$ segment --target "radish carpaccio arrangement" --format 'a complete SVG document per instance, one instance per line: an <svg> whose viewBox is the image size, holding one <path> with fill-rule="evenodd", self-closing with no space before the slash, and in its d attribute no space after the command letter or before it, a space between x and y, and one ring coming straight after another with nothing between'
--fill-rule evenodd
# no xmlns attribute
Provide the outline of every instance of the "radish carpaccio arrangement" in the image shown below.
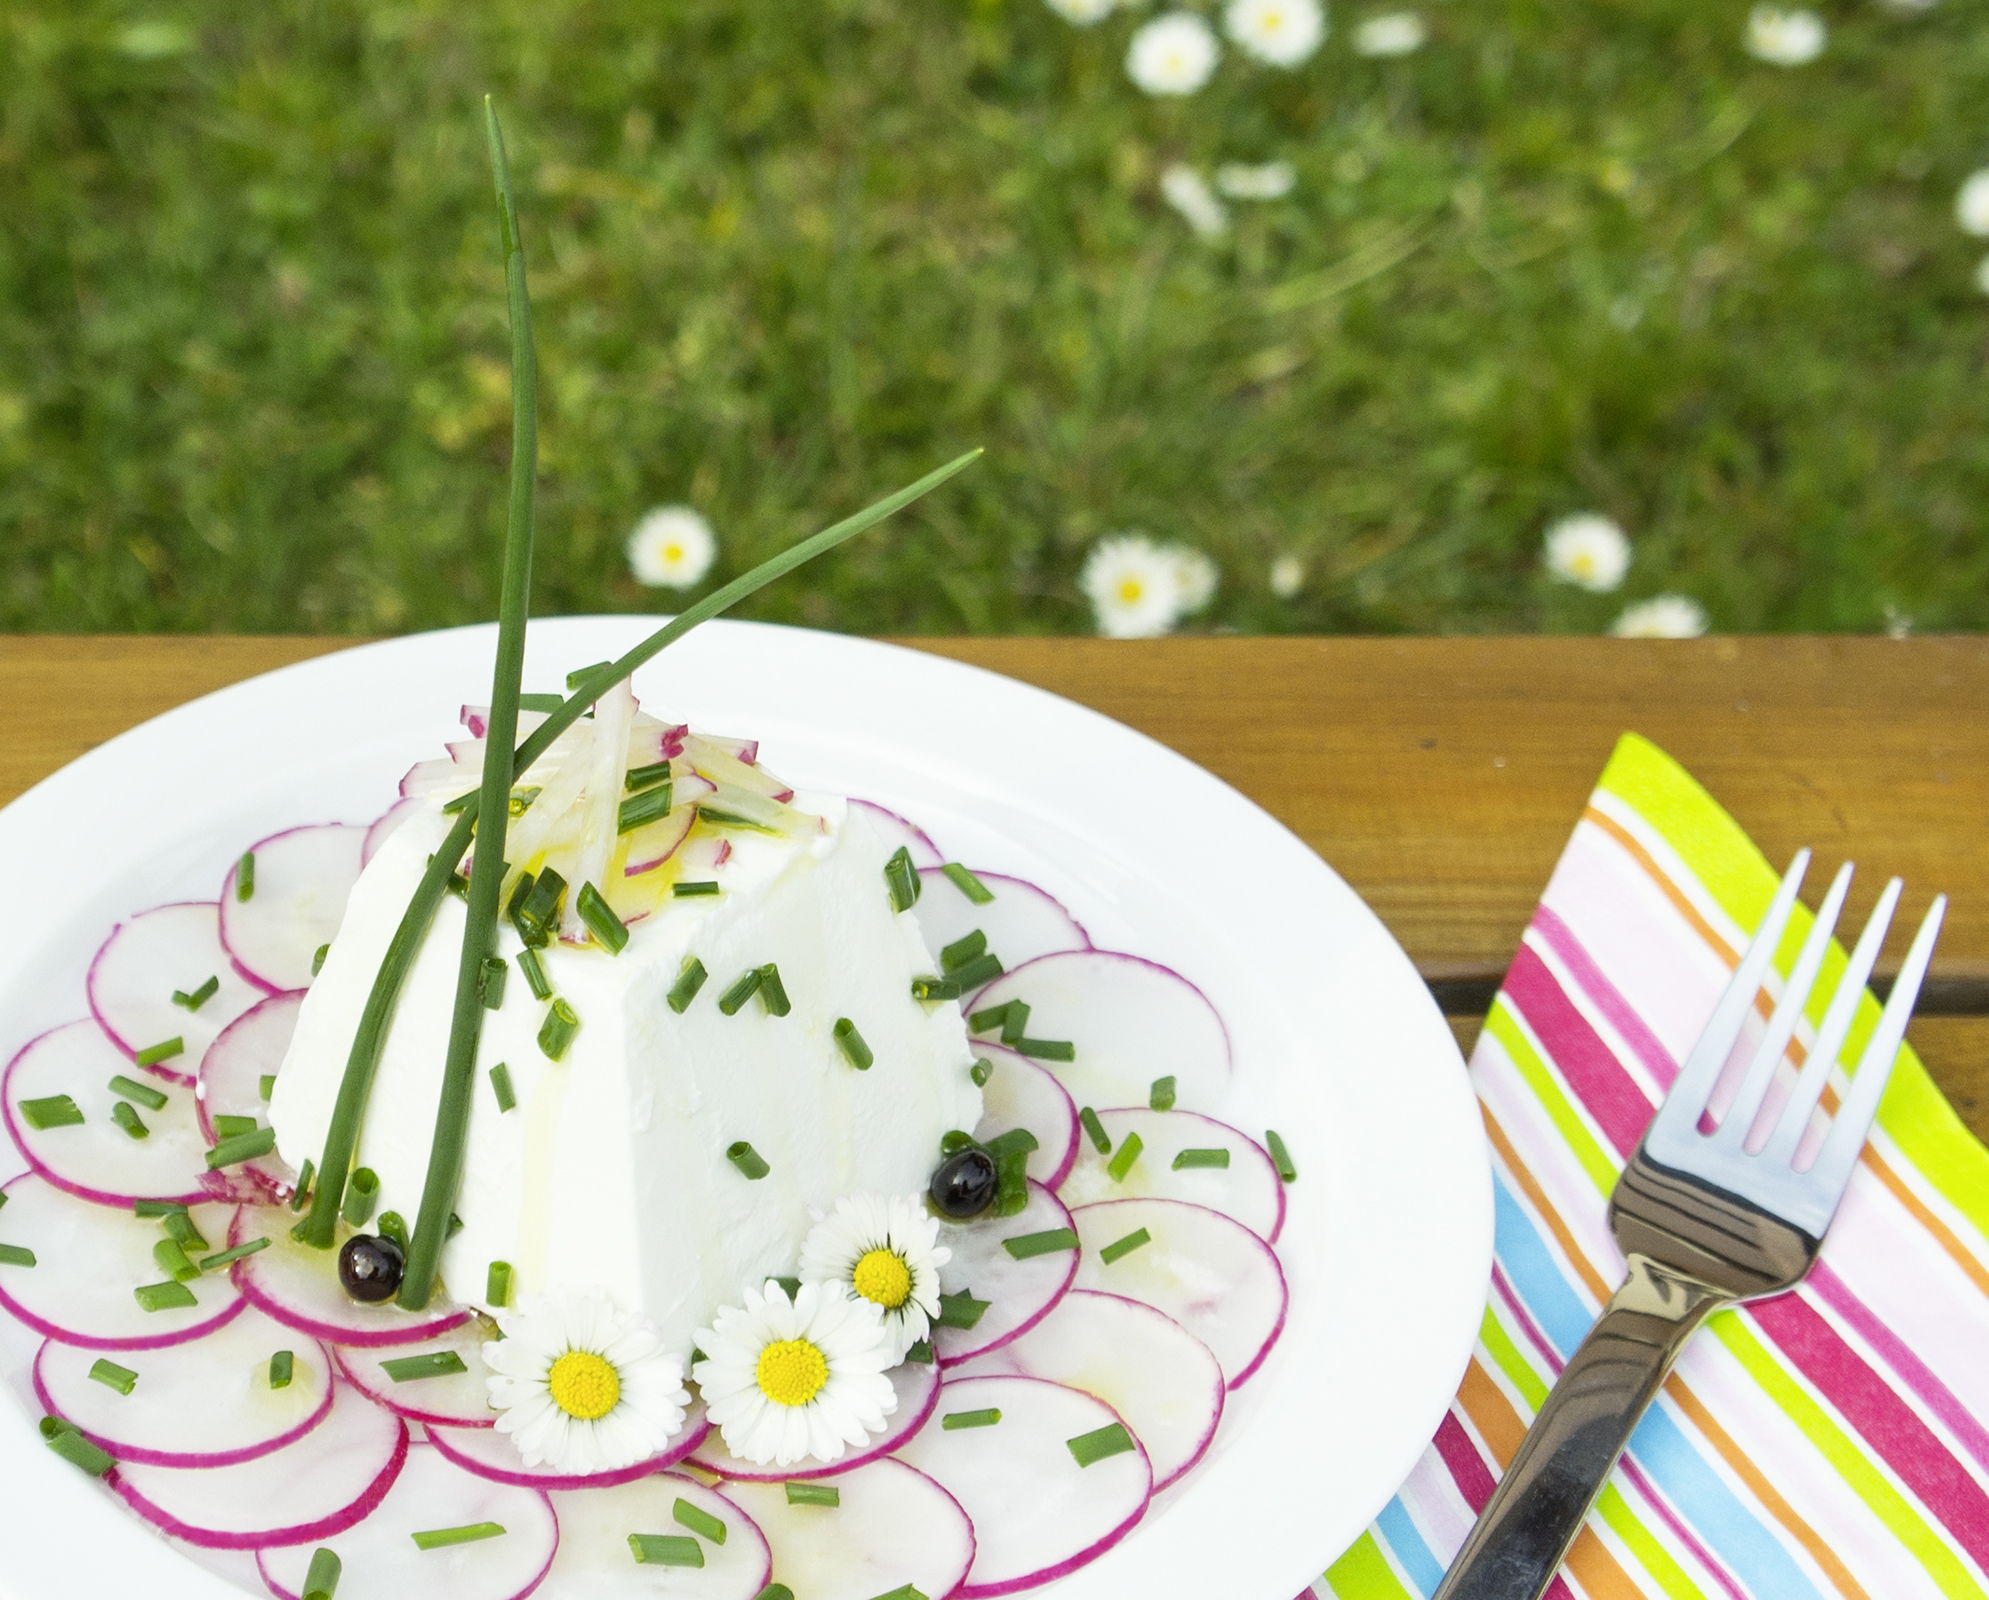
<svg viewBox="0 0 1989 1600"><path fill-rule="evenodd" d="M1112 1548L1210 1449L1229 1392L1256 1373L1283 1328L1287 1288L1274 1250L1294 1169L1282 1143L1214 1121L1232 1070L1224 1024L1190 981L1135 955L1096 949L1064 906L1034 884L949 861L915 825L871 803L797 792L761 764L758 748L644 713L624 678L574 713L511 787L494 949L458 981L470 904L462 816L483 781L488 713L465 707L466 738L408 772L398 802L372 825L301 826L251 844L210 900L139 910L110 931L87 974L90 1015L32 1040L5 1071L4 1120L30 1170L0 1190L0 1305L43 1339L30 1374L54 1470L82 1469L168 1536L205 1549L248 1551L271 1594L464 1600L664 1595L726 1600L903 1600L1016 1593L1068 1574ZM476 1006L474 1072L453 1089L446 1062L464 1004ZM543 727L558 698L524 696L519 736ZM422 918L409 908L446 869L449 883Z"/></svg>

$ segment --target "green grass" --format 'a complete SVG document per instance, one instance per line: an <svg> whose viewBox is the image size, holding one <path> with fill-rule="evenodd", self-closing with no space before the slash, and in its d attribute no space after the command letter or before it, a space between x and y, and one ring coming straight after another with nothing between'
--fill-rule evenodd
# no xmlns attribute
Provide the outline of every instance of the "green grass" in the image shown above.
<svg viewBox="0 0 1989 1600"><path fill-rule="evenodd" d="M1959 181L1989 156L1989 21L1962 0L1907 18L1868 0L1829 6L1830 51L1795 71L1751 62L1733 0L1494 0L1430 5L1431 46L1402 62L1362 61L1345 43L1362 10L1338 4L1326 48L1295 74L1226 60L1211 87L1185 102L1147 100L1120 68L1136 14L1078 31L1033 0L562 0L231 5L14 0L0 18L0 617L6 628L385 631L494 615L509 433L504 287L477 103L496 93L515 155L537 306L544 447L536 610L659 609L624 569L621 537L648 505L683 499L707 512L724 543L712 584L975 443L988 460L912 513L757 599L750 615L863 631L1052 631L1090 625L1073 577L1092 538L1128 526L1208 549L1224 577L1205 624L1251 630L1596 630L1631 596L1681 591L1729 629L1981 628L1989 619L1989 306L1951 209ZM1290 200L1244 207L1227 241L1198 242L1157 196L1165 164L1274 157L1300 169ZM1543 579L1537 553L1546 521L1588 507L1617 516L1637 544L1624 592L1597 598ZM1289 604L1269 594L1268 565L1285 551L1307 558L1309 585Z"/></svg>

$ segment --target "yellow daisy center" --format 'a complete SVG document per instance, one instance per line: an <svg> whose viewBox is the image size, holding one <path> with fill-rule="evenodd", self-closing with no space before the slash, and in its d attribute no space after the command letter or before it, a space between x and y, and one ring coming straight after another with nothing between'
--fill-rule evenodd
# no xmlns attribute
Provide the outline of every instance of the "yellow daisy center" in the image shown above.
<svg viewBox="0 0 1989 1600"><path fill-rule="evenodd" d="M898 1309L908 1300L911 1290L911 1277L908 1267L902 1258L887 1248L880 1247L871 1250L858 1260L852 1274L852 1285L858 1295L888 1309Z"/></svg>
<svg viewBox="0 0 1989 1600"><path fill-rule="evenodd" d="M826 1358L815 1344L805 1339L770 1342L763 1350L756 1368L756 1381L763 1394L774 1403L790 1407L806 1405L821 1391L829 1378Z"/></svg>
<svg viewBox="0 0 1989 1600"><path fill-rule="evenodd" d="M1138 603L1143 594L1144 586L1138 579L1128 578L1121 581L1118 592L1122 602L1128 604Z"/></svg>
<svg viewBox="0 0 1989 1600"><path fill-rule="evenodd" d="M684 557L684 549L680 544L672 543L665 546L664 553L665 559L672 564L682 561Z"/></svg>
<svg viewBox="0 0 1989 1600"><path fill-rule="evenodd" d="M567 1414L584 1421L598 1420L614 1409L620 1398L619 1376L614 1366L601 1356L592 1352L569 1350L553 1363L547 1376L551 1399Z"/></svg>
<svg viewBox="0 0 1989 1600"><path fill-rule="evenodd" d="M1593 553L1584 551L1576 554L1570 562L1571 569L1578 574L1587 575L1593 572L1597 566L1597 559Z"/></svg>

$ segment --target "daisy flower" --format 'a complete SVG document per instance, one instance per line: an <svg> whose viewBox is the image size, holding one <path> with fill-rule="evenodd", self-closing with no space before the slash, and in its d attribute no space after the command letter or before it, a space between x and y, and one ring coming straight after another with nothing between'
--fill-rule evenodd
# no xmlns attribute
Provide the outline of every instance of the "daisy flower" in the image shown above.
<svg viewBox="0 0 1989 1600"><path fill-rule="evenodd" d="M632 572L638 581L650 587L691 588L701 581L711 568L718 544L709 523L694 509L681 505L656 508L645 515L626 539L626 554Z"/></svg>
<svg viewBox="0 0 1989 1600"><path fill-rule="evenodd" d="M1296 182L1295 167L1288 161L1275 161L1260 164L1226 163L1216 170L1216 189L1227 198L1240 200L1275 200L1290 193Z"/></svg>
<svg viewBox="0 0 1989 1600"><path fill-rule="evenodd" d="M683 1426L691 1395L683 1388L683 1362L666 1352L654 1327L641 1318L621 1312L604 1292L595 1290L585 1295L528 1296L516 1311L496 1313L505 1337L482 1346L491 1406L499 1412L496 1429L510 1435L527 1466L545 1465L581 1475L612 1470L658 1455Z"/></svg>
<svg viewBox="0 0 1989 1600"><path fill-rule="evenodd" d="M1182 615L1178 568L1173 558L1139 534L1120 534L1102 539L1094 546L1079 576L1079 586L1095 608L1098 633L1109 638L1157 637L1169 631Z"/></svg>
<svg viewBox="0 0 1989 1600"><path fill-rule="evenodd" d="M1688 597L1674 594L1666 594L1629 605L1611 626L1610 633L1618 638L1651 638L1674 639L1695 638L1705 633L1709 623L1704 608Z"/></svg>
<svg viewBox="0 0 1989 1600"><path fill-rule="evenodd" d="M1989 257L1985 257L1977 266L1974 276L1974 281L1977 288L1986 295L1989 295Z"/></svg>
<svg viewBox="0 0 1989 1600"><path fill-rule="evenodd" d="M732 1454L756 1464L786 1466L810 1456L831 1463L882 1430L898 1399L886 1372L896 1363L893 1339L876 1304L853 1296L838 1282L803 1283L792 1301L778 1283L769 1279L761 1291L744 1290L744 1308L722 1308L696 1338L704 1358L692 1367L712 1420Z"/></svg>
<svg viewBox="0 0 1989 1600"><path fill-rule="evenodd" d="M1791 67L1808 63L1822 54L1827 38L1825 23L1816 12L1805 10L1786 11L1766 4L1755 6L1750 12L1744 38L1745 48L1758 59L1772 64Z"/></svg>
<svg viewBox="0 0 1989 1600"><path fill-rule="evenodd" d="M1231 38L1250 55L1273 66L1294 67L1309 58L1318 48L1327 33L1326 17L1318 0L1231 0L1225 15L1225 27Z"/></svg>
<svg viewBox="0 0 1989 1600"><path fill-rule="evenodd" d="M1050 8L1066 20L1080 26L1088 26L1103 20L1114 8L1116 0L1047 0Z"/></svg>
<svg viewBox="0 0 1989 1600"><path fill-rule="evenodd" d="M858 1299L877 1305L892 1342L892 1365L902 1360L908 1350L928 1335L932 1319L939 1314L939 1267L952 1258L950 1250L937 1244L938 1222L913 1198L861 1193L841 1198L832 1213L812 1229L801 1247L799 1274L804 1283L840 1283Z"/></svg>
<svg viewBox="0 0 1989 1600"><path fill-rule="evenodd" d="M1382 58L1406 56L1420 49L1427 39L1427 28L1421 17L1414 12L1398 12L1376 16L1365 21L1356 30L1352 41L1355 52L1364 56Z"/></svg>
<svg viewBox="0 0 1989 1600"><path fill-rule="evenodd" d="M1183 614L1189 614L1201 610L1214 598L1219 582L1220 572L1215 562L1202 551L1186 546L1173 546L1167 551L1174 561L1177 598Z"/></svg>
<svg viewBox="0 0 1989 1600"><path fill-rule="evenodd" d="M1161 192L1168 204L1185 219L1196 234L1204 238L1219 237L1227 231L1229 224L1228 211L1196 169L1177 162L1165 170L1160 179Z"/></svg>
<svg viewBox="0 0 1989 1600"><path fill-rule="evenodd" d="M1272 564L1269 575L1269 584L1272 594L1279 599L1288 600L1294 598L1302 590L1306 576L1306 565L1300 557L1288 554L1277 558Z"/></svg>
<svg viewBox="0 0 1989 1600"><path fill-rule="evenodd" d="M1545 535L1544 562L1551 576L1596 593L1612 592L1621 584L1631 562L1631 544L1619 525L1610 519L1591 512L1562 518L1550 527Z"/></svg>
<svg viewBox="0 0 1989 1600"><path fill-rule="evenodd" d="M1958 192L1955 204L1956 220L1964 232L1977 237L1989 236L1989 168L1983 168L1970 175L1965 181Z"/></svg>
<svg viewBox="0 0 1989 1600"><path fill-rule="evenodd" d="M1133 35L1126 59L1126 72L1138 88L1153 96L1193 94L1208 82L1219 59L1220 48L1208 23L1197 14L1176 10L1148 22Z"/></svg>

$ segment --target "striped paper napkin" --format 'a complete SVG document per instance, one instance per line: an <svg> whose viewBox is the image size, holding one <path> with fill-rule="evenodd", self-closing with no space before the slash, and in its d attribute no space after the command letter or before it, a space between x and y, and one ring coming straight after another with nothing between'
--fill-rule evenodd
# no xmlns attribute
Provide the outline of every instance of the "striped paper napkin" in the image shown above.
<svg viewBox="0 0 1989 1600"><path fill-rule="evenodd" d="M1597 1600L1878 1600L1989 1595L1989 1154L1967 1133L1909 1048L1902 1052L1867 1149L1815 1269L1796 1292L1717 1313L1691 1341L1589 1519L1549 1595ZM1605 1218L1606 1198L1770 900L1779 872L1685 771L1648 742L1627 735L1618 746L1551 879L1470 1062L1492 1149L1496 1210L1495 1269L1485 1316L1467 1376L1429 1451L1369 1531L1326 1574L1315 1591L1354 1600L1430 1596L1564 1363L1623 1274ZM1791 1059L1809 1042L1845 964L1841 948L1827 962ZM1811 920L1799 909L1776 964L1786 973ZM1869 994L1844 1056L1854 1060L1879 1012ZM1910 928L1939 884L1911 884L1901 919Z"/></svg>

